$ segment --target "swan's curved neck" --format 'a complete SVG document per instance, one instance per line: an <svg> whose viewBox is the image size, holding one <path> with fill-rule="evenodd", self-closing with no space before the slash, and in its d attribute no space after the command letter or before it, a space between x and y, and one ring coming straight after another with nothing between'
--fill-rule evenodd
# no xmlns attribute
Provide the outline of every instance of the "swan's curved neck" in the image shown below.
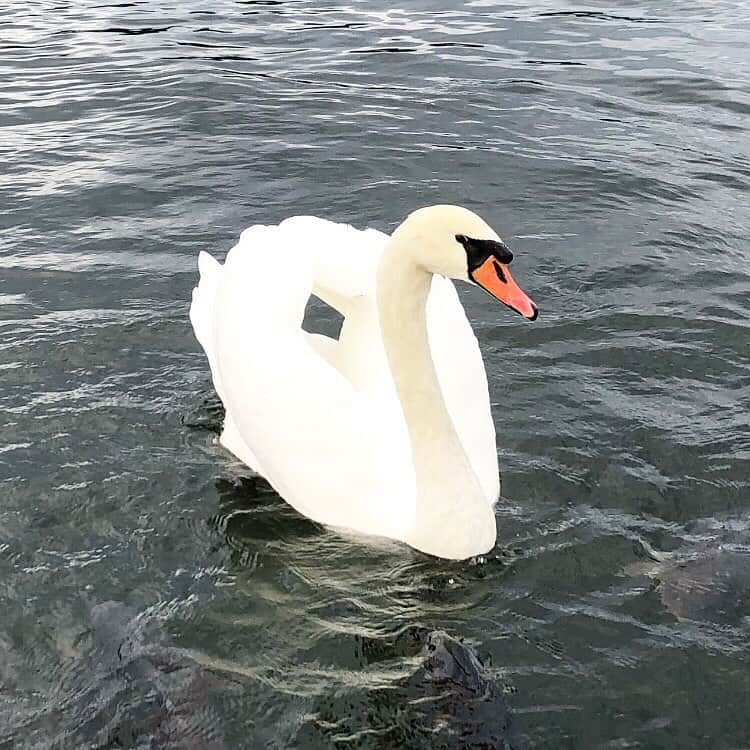
<svg viewBox="0 0 750 750"><path fill-rule="evenodd" d="M494 514L472 469L448 411L430 351L426 315L426 305L433 275L416 263L406 240L396 232L387 245L379 265L377 277L377 303L383 343L409 432L417 485L416 518L413 537L406 540L411 545L424 551L460 559L491 549L496 534Z"/></svg>

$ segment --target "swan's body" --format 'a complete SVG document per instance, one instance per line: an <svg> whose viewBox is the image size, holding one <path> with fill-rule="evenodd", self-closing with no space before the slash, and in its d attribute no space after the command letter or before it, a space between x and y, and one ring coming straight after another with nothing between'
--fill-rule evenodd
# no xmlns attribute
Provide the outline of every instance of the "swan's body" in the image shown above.
<svg viewBox="0 0 750 750"><path fill-rule="evenodd" d="M265 478L297 511L321 523L400 540L431 554L457 559L487 552L494 545L496 530L493 506L499 493L497 458L485 371L477 342L451 281L433 272L466 279L466 256L457 239L471 233L491 245L503 244L483 221L468 211L454 207L434 207L416 212L390 237L374 230L363 231L311 217L293 217L276 226L253 226L244 232L223 266L203 252L199 259L201 281L194 292L190 315L195 332L208 357L215 387L227 410L221 444ZM345 315L339 340L307 333L301 327L304 309L312 292Z"/></svg>

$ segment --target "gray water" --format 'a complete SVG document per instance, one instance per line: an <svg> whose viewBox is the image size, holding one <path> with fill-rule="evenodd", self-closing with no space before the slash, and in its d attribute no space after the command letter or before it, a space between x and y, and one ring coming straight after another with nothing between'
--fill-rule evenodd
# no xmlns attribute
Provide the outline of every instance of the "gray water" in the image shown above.
<svg viewBox="0 0 750 750"><path fill-rule="evenodd" d="M475 647L499 693L506 696L523 745L533 748L750 748L750 94L750 9L743 1L472 3L280 0L230 2L12 1L0 10L0 401L3 413L0 453L0 748L155 747L309 748L494 747L492 720L462 735L463 703L426 722L415 675L427 632L443 630ZM529 324L473 289L460 292L485 354L503 478L496 548L483 563L445 563L401 547L373 548L304 520L214 443L222 415L186 315L200 249L223 255L244 227L304 212L390 231L413 207L451 201L479 211L517 254L513 274L540 306L540 320ZM122 603L188 663L197 678L159 703L171 729L147 707L170 671L154 658L133 675L99 657L92 612L111 599ZM308 317L313 330L335 331L335 316L314 303Z"/></svg>

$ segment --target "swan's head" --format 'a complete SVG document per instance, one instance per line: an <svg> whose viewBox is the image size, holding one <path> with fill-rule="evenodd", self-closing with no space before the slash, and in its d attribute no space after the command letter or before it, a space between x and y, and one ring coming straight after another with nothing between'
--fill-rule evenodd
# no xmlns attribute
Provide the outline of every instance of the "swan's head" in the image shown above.
<svg viewBox="0 0 750 750"><path fill-rule="evenodd" d="M469 210L458 206L446 205L437 205L416 210L394 231L394 237L398 236L412 249L417 263L429 272L476 284L497 299L529 320L535 320L538 315L538 308L513 279L508 267L513 258L512 252L484 220Z"/></svg>

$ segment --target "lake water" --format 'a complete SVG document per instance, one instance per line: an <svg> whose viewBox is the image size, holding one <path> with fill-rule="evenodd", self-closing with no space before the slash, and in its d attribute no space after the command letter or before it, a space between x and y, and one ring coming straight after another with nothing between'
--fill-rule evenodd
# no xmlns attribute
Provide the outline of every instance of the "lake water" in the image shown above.
<svg viewBox="0 0 750 750"><path fill-rule="evenodd" d="M0 453L0 748L136 747L333 748L498 747L491 719L472 727L465 700L430 723L413 678L428 631L444 630L476 648L496 689L512 709L519 736L514 748L748 748L750 742L750 9L745 2L472 2L462 4L287 0L121 2L41 0L0 9L0 350L2 430ZM304 520L214 443L222 416L186 315L200 249L223 255L244 227L304 212L389 231L413 208L436 202L457 202L479 211L515 250L514 275L540 306L540 320L529 324L471 288L460 291L484 352L495 411L504 498L497 507L498 544L483 564L441 562L403 548L374 549ZM121 602L194 666L196 688L165 690L157 653L124 676L97 657L92 612L108 599ZM320 304L311 306L310 326L330 333L337 322ZM161 715L147 708L156 689Z"/></svg>

